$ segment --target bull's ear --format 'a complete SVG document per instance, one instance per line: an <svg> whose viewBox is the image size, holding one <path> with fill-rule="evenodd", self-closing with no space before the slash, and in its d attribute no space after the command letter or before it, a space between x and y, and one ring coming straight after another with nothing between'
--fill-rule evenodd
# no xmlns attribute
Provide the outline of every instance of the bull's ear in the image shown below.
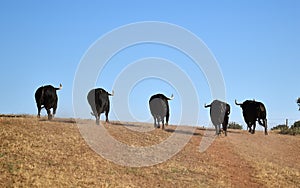
<svg viewBox="0 0 300 188"><path fill-rule="evenodd" d="M113 96L114 96L114 91L113 89L111 94L108 95Z"/></svg>

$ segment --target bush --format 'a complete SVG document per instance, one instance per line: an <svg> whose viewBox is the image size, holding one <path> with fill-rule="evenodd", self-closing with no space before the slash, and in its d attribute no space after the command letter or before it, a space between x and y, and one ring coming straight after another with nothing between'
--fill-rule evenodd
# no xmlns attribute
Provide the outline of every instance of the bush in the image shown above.
<svg viewBox="0 0 300 188"><path fill-rule="evenodd" d="M294 128L286 129L280 131L279 133L282 134L296 135L300 134L300 128L298 127Z"/></svg>
<svg viewBox="0 0 300 188"><path fill-rule="evenodd" d="M300 121L296 121L291 127L292 128L298 128L296 127L300 128Z"/></svg>
<svg viewBox="0 0 300 188"><path fill-rule="evenodd" d="M229 129L242 129L242 126L237 123L233 122L230 122L228 126Z"/></svg>
<svg viewBox="0 0 300 188"><path fill-rule="evenodd" d="M300 121L296 121L291 127L292 128L282 129L281 129L279 133L282 134L296 135L300 134Z"/></svg>
<svg viewBox="0 0 300 188"><path fill-rule="evenodd" d="M288 129L288 126L283 124L282 125L278 125L270 129L273 130L281 130Z"/></svg>

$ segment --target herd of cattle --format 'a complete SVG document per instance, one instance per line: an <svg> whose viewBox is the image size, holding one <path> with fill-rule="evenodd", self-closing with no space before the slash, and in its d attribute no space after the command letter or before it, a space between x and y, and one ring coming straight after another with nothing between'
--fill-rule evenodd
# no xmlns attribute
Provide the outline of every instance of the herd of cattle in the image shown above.
<svg viewBox="0 0 300 188"><path fill-rule="evenodd" d="M235 104L241 107L243 114L244 120L250 133L254 134L256 126L256 121L265 128L265 135L267 135L267 128L266 109L263 103L253 100L247 100L242 103L235 102ZM54 116L56 112L58 99L56 91L61 89L62 85L60 83L60 87L56 88L50 85L40 87L36 90L35 94L35 98L37 106L38 112L38 117L40 117L40 112L42 108L46 109L48 115L48 119L51 120ZM99 125L100 121L100 117L101 113L105 113L106 118L106 122L108 122L108 115L110 108L110 103L109 96L113 96L115 92L109 93L100 87L96 89L92 89L87 95L87 100L92 110L91 114L96 117L96 124ZM168 101L174 99L173 95L169 98L162 94L154 94L149 100L149 105L150 111L154 119L154 127L160 128L160 121L162 124L162 129L164 129L164 126L168 124L170 113ZM230 109L230 105L222 101L218 100L214 100L211 104L203 106L206 108L210 107L210 117L212 122L215 127L216 133L217 135L221 134L221 124L226 137L227 135L227 130L229 119ZM53 111L51 115L51 107ZM166 121L163 120L166 118Z"/></svg>

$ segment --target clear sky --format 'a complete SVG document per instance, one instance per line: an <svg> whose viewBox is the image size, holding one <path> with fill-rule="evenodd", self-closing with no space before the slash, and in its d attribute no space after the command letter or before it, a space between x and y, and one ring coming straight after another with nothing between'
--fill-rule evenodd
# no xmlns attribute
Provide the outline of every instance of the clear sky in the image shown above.
<svg viewBox="0 0 300 188"><path fill-rule="evenodd" d="M224 79L226 90L226 99L231 105L230 121L238 122L244 125L240 108L234 105L235 98L240 102L249 99L254 99L264 102L268 111L268 119L271 126L284 123L286 118L290 119L291 123L299 119L300 114L295 100L300 96L299 78L300 62L300 0L284 0L262 1L258 0L244 1L219 0L214 1L83 1L0 1L0 47L1 51L0 60L1 91L0 96L0 113L16 113L36 114L36 107L34 99L34 92L39 86L49 84L56 86L63 83L63 89L58 92L59 98L58 117L73 117L72 91L74 79L80 63L84 55L92 45L101 37L113 30L127 24L146 21L156 21L169 23L177 25L190 31L202 40L208 47L218 63ZM137 120L148 121L150 117L148 102L150 95L159 92L163 93L169 96L173 93L176 97L170 102L171 112L170 122L175 124L179 122L181 111L182 94L173 86L163 80L152 78L145 79L137 83L131 88L130 93L116 93L121 88L112 88L116 80L125 68L144 58L155 57L168 60L175 64L187 74L196 88L199 99L199 118L199 125L208 125L209 117L209 111L203 108L204 103L209 103L213 100L210 93L210 89L204 74L195 68L190 59L175 49L159 44L141 44L126 48L113 57L95 82L95 87L102 87L110 91L114 89L116 96L124 95L130 111ZM91 118L89 110L81 116ZM116 119L112 108L110 119ZM86 106L86 97L82 101Z"/></svg>

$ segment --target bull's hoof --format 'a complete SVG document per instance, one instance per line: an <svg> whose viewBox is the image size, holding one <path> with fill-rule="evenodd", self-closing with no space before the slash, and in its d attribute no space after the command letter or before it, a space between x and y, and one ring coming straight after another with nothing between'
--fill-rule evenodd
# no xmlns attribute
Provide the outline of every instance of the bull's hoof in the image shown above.
<svg viewBox="0 0 300 188"><path fill-rule="evenodd" d="M48 120L52 120L53 116L51 114L49 115L48 116Z"/></svg>
<svg viewBox="0 0 300 188"><path fill-rule="evenodd" d="M96 120L96 125L100 125L100 121L98 120Z"/></svg>
<svg viewBox="0 0 300 188"><path fill-rule="evenodd" d="M159 129L161 127L159 125L155 127Z"/></svg>

